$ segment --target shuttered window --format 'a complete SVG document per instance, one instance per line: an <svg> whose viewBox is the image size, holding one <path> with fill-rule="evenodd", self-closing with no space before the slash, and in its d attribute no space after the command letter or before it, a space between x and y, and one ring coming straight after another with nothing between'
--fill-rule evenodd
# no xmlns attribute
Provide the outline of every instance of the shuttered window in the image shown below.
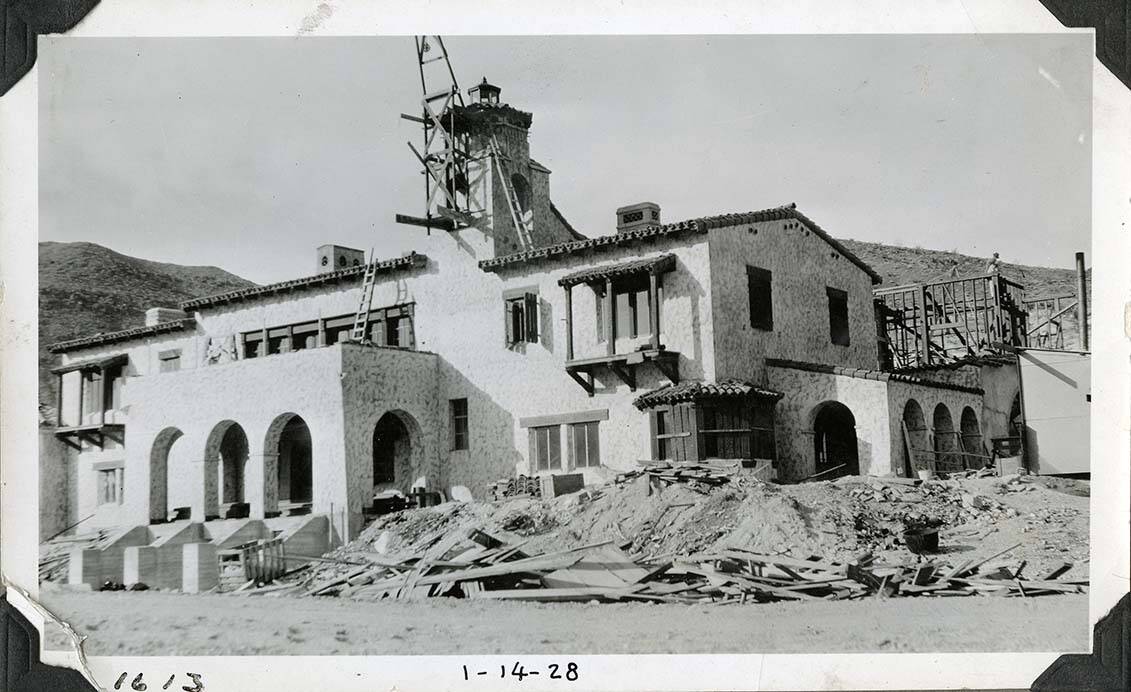
<svg viewBox="0 0 1131 692"><path fill-rule="evenodd" d="M505 312L504 316L506 335L506 344L508 348L520 343L537 343L539 331L538 296L530 291L518 296L506 298L504 302Z"/></svg>

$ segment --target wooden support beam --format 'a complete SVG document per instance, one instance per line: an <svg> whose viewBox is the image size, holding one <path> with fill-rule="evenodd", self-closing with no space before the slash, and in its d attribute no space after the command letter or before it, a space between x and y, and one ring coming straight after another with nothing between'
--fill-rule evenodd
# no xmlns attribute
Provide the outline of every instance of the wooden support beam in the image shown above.
<svg viewBox="0 0 1131 692"><path fill-rule="evenodd" d="M456 226L455 222L449 219L433 217L425 218L399 214L395 214L395 221L402 224L419 226L429 228L436 228L441 230L452 231L456 230Z"/></svg>
<svg viewBox="0 0 1131 692"><path fill-rule="evenodd" d="M660 345L659 315L659 293L658 286L659 278L656 271L653 271L649 273L649 286L650 318L652 330L652 334L651 345L653 349L658 350Z"/></svg>
<svg viewBox="0 0 1131 692"><path fill-rule="evenodd" d="M666 377L674 384L679 384L679 373L678 360L674 359L656 358L655 361L657 366Z"/></svg>
<svg viewBox="0 0 1131 692"><path fill-rule="evenodd" d="M566 361L573 360L574 356L573 330L572 315L572 285L565 286L565 309L566 331Z"/></svg>
<svg viewBox="0 0 1131 692"><path fill-rule="evenodd" d="M593 397L595 389L593 383L593 379L591 373L585 373L585 378L574 369L567 369L567 373L579 384L584 388L589 397Z"/></svg>
<svg viewBox="0 0 1131 692"><path fill-rule="evenodd" d="M607 354L611 356L615 354L615 347L616 335L614 329L615 322L613 312L614 307L613 292L613 283L611 278L607 277L605 283L604 308L603 319L605 327L605 334L607 341Z"/></svg>
<svg viewBox="0 0 1131 692"><path fill-rule="evenodd" d="M631 391L636 391L636 383L635 368L625 367L625 365L620 363L611 363L610 368L624 383L628 385Z"/></svg>

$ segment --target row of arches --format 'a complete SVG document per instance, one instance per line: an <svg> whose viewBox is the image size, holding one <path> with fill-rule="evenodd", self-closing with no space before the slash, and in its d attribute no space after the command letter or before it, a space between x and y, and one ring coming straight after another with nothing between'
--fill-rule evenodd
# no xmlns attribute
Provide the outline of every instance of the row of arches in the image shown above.
<svg viewBox="0 0 1131 692"><path fill-rule="evenodd" d="M904 449L904 470L907 475L915 475L915 466L924 467L933 459L933 469L941 471L959 471L967 468L983 466L987 455L977 414L971 406L963 406L957 428L949 408L943 403L937 404L932 411L929 426L922 406L913 397L905 403L902 418Z"/></svg>
<svg viewBox="0 0 1131 692"><path fill-rule="evenodd" d="M149 463L150 467L149 515L151 523L169 520L172 509L193 507L203 511L204 516L191 516L196 521L222 516L234 505L262 502L263 516L272 516L284 509L310 506L314 497L315 442L306 420L296 413L289 412L277 416L268 427L257 455L253 459L247 430L235 420L223 420L212 427L204 444L203 475L195 467L201 460L191 458L197 453L185 439L184 431L170 426L157 435L151 448ZM409 475L419 429L412 417L401 411L390 411L381 416L371 432L372 477L375 487L400 483ZM249 486L249 478L262 483L261 487ZM254 470L261 473L251 473L252 463L262 465Z"/></svg>

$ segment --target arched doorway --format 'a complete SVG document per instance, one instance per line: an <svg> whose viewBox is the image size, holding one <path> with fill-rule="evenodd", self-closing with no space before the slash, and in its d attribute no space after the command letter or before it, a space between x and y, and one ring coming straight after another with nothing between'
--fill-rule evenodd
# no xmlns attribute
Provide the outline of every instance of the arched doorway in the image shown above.
<svg viewBox="0 0 1131 692"><path fill-rule="evenodd" d="M929 441L929 432L921 405L914 399L909 399L905 405L902 419L904 444L905 474L909 477L914 476L919 468L930 468L931 455L932 450Z"/></svg>
<svg viewBox="0 0 1131 692"><path fill-rule="evenodd" d="M163 430L157 435L151 448L150 458L149 523L161 523L167 521L169 516L169 458L173 446L184 435L180 429L170 427Z"/></svg>
<svg viewBox="0 0 1131 692"><path fill-rule="evenodd" d="M819 406L813 423L816 474L828 473L826 478L842 475L859 475L859 456L854 416L848 408L840 402L830 401Z"/></svg>
<svg viewBox="0 0 1131 692"><path fill-rule="evenodd" d="M384 485L401 484L411 472L412 440L410 430L401 416L393 412L388 412L381 417L374 428L372 457L373 467L373 483L375 487Z"/></svg>
<svg viewBox="0 0 1131 692"><path fill-rule="evenodd" d="M215 489L208 489L208 507L215 512L211 497L217 497L217 504L228 505L244 502L246 494L245 481L246 466L248 459L248 440L244 429L235 421L227 420L216 425L209 435L205 455L210 481L217 484Z"/></svg>
<svg viewBox="0 0 1131 692"><path fill-rule="evenodd" d="M313 495L312 468L312 441L310 431L305 421L298 414L288 413L277 417L268 430L265 442L265 455L273 455L275 463L274 473L266 472L265 483L275 480L275 493L267 493L266 509L271 512L272 497L280 506L311 503Z"/></svg>
<svg viewBox="0 0 1131 692"><path fill-rule="evenodd" d="M960 470L962 465L958 451L958 440L949 409L941 403L935 407L933 414L933 432L936 469L944 472L949 471Z"/></svg>
<svg viewBox="0 0 1131 692"><path fill-rule="evenodd" d="M983 447L982 435L976 413L971 407L965 406L962 412L960 420L961 441L964 454L970 456L964 456L964 467L981 467L985 465L985 458L986 452Z"/></svg>

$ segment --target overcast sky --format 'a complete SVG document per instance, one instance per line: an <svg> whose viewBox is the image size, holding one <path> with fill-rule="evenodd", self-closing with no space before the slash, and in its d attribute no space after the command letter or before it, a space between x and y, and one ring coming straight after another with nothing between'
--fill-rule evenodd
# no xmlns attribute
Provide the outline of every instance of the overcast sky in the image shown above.
<svg viewBox="0 0 1131 692"><path fill-rule="evenodd" d="M463 89L485 77L502 87L502 100L532 113L531 155L552 170L550 194L577 230L591 236L614 232L614 208L637 201L657 201L665 221L793 203L837 237L988 255L997 250L1006 261L1068 267L1076 250L1090 250L1091 44L1087 34L1046 36L662 37L446 38L446 43ZM417 127L398 116L419 111L420 87L412 38L107 39L44 37L40 59L40 148L41 240L92 241L136 257L186 264L215 265L260 283L312 274L315 246L332 242L393 256L409 249L424 230L393 223L394 213L423 214L423 188L417 163L404 142L421 138Z"/></svg>

